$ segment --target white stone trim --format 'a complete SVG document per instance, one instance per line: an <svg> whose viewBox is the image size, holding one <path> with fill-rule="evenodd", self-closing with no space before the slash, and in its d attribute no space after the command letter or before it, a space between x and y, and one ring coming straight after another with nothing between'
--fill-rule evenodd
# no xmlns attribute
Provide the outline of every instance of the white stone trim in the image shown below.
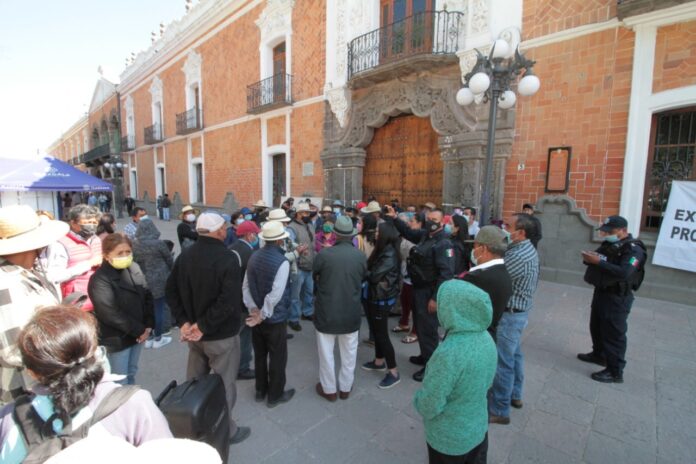
<svg viewBox="0 0 696 464"><path fill-rule="evenodd" d="M598 23L589 24L565 30L528 40L522 41L520 45L520 49L525 50L548 45L573 39L587 35L593 34L620 27L623 24L618 19L612 18L610 20Z"/></svg>
<svg viewBox="0 0 696 464"><path fill-rule="evenodd" d="M194 50L189 50L188 57L182 69L185 76L185 112L196 107L200 112L199 116L202 125L203 112L202 85L202 55ZM197 86L198 88L198 101L195 101L195 92L192 90Z"/></svg>

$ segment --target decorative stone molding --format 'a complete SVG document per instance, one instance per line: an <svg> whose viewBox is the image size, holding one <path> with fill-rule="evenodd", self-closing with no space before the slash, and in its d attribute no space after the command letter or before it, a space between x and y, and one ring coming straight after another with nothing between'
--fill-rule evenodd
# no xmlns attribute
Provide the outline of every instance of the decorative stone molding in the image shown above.
<svg viewBox="0 0 696 464"><path fill-rule="evenodd" d="M489 6L488 4L489 0L473 0L471 3L471 32L475 34L486 32L489 28L489 23L488 19L489 13Z"/></svg>
<svg viewBox="0 0 696 464"><path fill-rule="evenodd" d="M292 10L296 0L267 0L266 7L263 11L255 23L259 27L261 34L261 43L265 42L275 37L282 35L291 31L291 26Z"/></svg>
<svg viewBox="0 0 696 464"><path fill-rule="evenodd" d="M588 241L599 241L599 236L595 229L600 225L594 221L587 215L587 211L583 208L578 207L575 199L567 195L545 195L537 199L535 207L535 211L543 216L546 209L548 209L549 205L562 205L566 207L568 215L576 217L579 222L588 230L589 234Z"/></svg>
<svg viewBox="0 0 696 464"><path fill-rule="evenodd" d="M196 82L200 82L201 78L202 58L200 54L194 50L191 50L188 54L187 60L182 68L181 68L185 75L186 81L187 86L192 84Z"/></svg>
<svg viewBox="0 0 696 464"><path fill-rule="evenodd" d="M345 85L337 88L329 88L325 89L325 94L330 106L331 110L339 123L340 127L345 127L346 123L348 120L348 116L351 104L351 99L352 93Z"/></svg>
<svg viewBox="0 0 696 464"><path fill-rule="evenodd" d="M162 81L159 76L155 76L149 89L152 99L153 103L162 101L163 96L163 85Z"/></svg>

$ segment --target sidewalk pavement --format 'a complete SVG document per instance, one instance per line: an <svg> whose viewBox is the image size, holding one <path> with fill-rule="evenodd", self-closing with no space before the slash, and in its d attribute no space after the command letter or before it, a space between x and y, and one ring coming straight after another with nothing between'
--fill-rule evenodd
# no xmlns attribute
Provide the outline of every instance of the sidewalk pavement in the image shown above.
<svg viewBox="0 0 696 464"><path fill-rule="evenodd" d="M590 379L590 373L602 368L578 361L575 354L592 349L588 329L591 288L540 282L530 320L523 339L525 359L524 408L512 411L510 426L492 425L489 434L489 463L656 463L694 463L696 456L696 308L638 297L629 318L627 362L623 384L600 384ZM403 345L396 334L392 336L402 377L400 384L386 391L376 388L382 375L357 369L354 389L349 400L329 403L315 394L314 386L318 380L318 359L312 323L302 321L303 330L288 342L287 386L298 390L291 402L272 409L254 401L254 381L239 381L235 418L238 424L252 427L251 438L230 448L230 463L396 463L411 464L428 462L422 422L410 403L419 385L410 376L419 368L408 363L408 356L417 354L417 344ZM144 350L136 380L155 396L173 379L184 382L187 351L185 344L175 341L162 349ZM156 220L163 237L176 241L176 220L168 223ZM361 343L358 353L358 366L373 358L373 348ZM361 338L367 334L364 322ZM119 232L126 222L119 221Z"/></svg>

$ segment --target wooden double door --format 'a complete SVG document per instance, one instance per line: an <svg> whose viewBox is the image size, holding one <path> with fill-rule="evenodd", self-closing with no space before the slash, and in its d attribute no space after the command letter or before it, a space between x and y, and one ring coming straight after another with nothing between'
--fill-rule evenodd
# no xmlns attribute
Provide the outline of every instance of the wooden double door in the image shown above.
<svg viewBox="0 0 696 464"><path fill-rule="evenodd" d="M430 52L433 45L433 0L381 0L380 18L382 29L380 37L380 63L401 59L404 56Z"/></svg>
<svg viewBox="0 0 696 464"><path fill-rule="evenodd" d="M387 203L393 198L398 198L402 205L421 205L429 201L440 205L442 201L443 177L443 165L438 148L438 134L433 130L429 118L420 118L413 115L402 115L391 119L383 126L375 130L374 138L366 148L366 162L363 173L363 198L373 196L382 204Z"/></svg>

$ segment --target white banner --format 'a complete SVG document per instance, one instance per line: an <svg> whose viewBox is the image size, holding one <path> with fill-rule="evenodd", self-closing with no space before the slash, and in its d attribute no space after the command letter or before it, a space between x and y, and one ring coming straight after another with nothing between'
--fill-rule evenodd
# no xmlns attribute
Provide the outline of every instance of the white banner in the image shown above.
<svg viewBox="0 0 696 464"><path fill-rule="evenodd" d="M696 181L673 181L667 206L661 226L652 263L656 265L696 272Z"/></svg>

